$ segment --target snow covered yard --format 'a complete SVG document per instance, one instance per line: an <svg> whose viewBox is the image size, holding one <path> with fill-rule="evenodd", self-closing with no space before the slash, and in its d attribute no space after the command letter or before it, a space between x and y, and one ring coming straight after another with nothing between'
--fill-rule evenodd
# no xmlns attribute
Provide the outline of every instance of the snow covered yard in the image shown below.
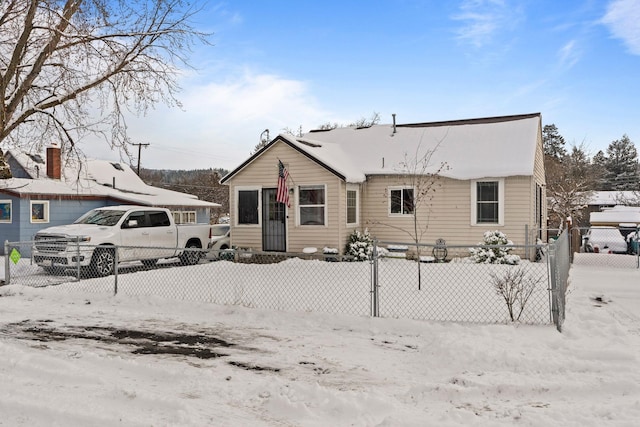
<svg viewBox="0 0 640 427"><path fill-rule="evenodd" d="M126 426L285 426L442 426L491 425L634 426L640 418L640 271L633 269L612 269L578 264L572 267L566 319L562 335L551 325L535 326L519 324L484 325L434 322L306 312L289 312L121 294L115 297L106 294L13 285L0 288L0 422L7 425ZM166 269L134 274L141 285L152 286L166 279Z"/></svg>

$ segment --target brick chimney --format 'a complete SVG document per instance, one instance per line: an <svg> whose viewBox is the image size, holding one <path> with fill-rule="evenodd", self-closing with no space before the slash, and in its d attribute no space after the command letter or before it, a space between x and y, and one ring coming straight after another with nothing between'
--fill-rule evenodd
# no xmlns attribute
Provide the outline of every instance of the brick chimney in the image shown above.
<svg viewBox="0 0 640 427"><path fill-rule="evenodd" d="M54 179L61 179L61 149L56 146L47 147L46 154L46 159L47 177Z"/></svg>

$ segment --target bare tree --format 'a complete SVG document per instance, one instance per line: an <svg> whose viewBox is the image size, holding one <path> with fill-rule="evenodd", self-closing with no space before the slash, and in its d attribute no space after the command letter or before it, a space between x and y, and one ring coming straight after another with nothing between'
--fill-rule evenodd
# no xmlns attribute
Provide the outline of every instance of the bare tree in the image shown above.
<svg viewBox="0 0 640 427"><path fill-rule="evenodd" d="M558 228L562 228L565 221L569 216L577 224L582 218L593 193L594 180L591 170L591 164L583 146L572 146L570 153L564 155L561 159L547 160L545 166L548 186L547 193L549 200L549 218L552 224L556 224Z"/></svg>
<svg viewBox="0 0 640 427"><path fill-rule="evenodd" d="M439 147L439 143L432 149L423 150L420 142L412 156L405 152L404 159L399 166L398 184L412 191L399 197L398 203L403 203L402 210L412 214L412 227L409 229L386 222L374 221L373 224L381 225L395 229L407 235L416 246L416 259L418 270L418 289L421 290L421 271L420 267L421 257L421 245L424 235L428 229L431 203L436 192L441 186L441 173L450 168L444 161L438 165L432 164L432 157ZM389 198L393 200L396 194L390 194L389 190L385 190L385 202Z"/></svg>
<svg viewBox="0 0 640 427"><path fill-rule="evenodd" d="M111 146L128 155L126 113L142 114L160 101L172 106L180 106L176 96L179 89L177 79L181 67L189 67L187 55L196 42L208 43L208 35L195 29L189 21L198 10L186 0L1 0L0 5L0 92L3 102L0 106L0 142L5 146L40 146L44 143L60 142L65 151L79 152L77 142L90 134L101 138Z"/></svg>
<svg viewBox="0 0 640 427"><path fill-rule="evenodd" d="M363 117L353 123L349 125L358 128L368 128L373 126L379 123L380 119L380 115L379 113L374 111L368 120L367 118Z"/></svg>

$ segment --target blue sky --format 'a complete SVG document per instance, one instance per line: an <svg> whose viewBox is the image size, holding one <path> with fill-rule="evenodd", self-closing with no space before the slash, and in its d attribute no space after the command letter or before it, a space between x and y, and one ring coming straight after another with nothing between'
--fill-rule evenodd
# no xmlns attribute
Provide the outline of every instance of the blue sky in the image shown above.
<svg viewBox="0 0 640 427"><path fill-rule="evenodd" d="M196 69L185 72L181 81L183 109L161 107L129 123L130 133L135 143L151 143L141 151L142 167L173 169L221 167L231 170L247 158L266 128L272 138L285 128L307 131L327 122L346 124L379 112L382 123L390 123L395 112L399 123L422 122L541 112L544 125L554 123L569 145L583 143L591 155L626 133L640 150L640 0L471 0L429 1L410 0L364 1L238 1L208 2L197 18L197 27L213 33L211 46L197 46L190 59ZM95 151L97 157L107 158L114 155Z"/></svg>

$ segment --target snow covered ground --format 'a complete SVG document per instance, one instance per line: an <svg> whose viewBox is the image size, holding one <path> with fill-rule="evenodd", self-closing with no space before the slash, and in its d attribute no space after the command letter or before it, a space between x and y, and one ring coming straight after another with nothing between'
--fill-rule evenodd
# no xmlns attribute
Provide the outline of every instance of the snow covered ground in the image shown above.
<svg viewBox="0 0 640 427"><path fill-rule="evenodd" d="M578 263L572 267L564 333L558 333L553 326L460 324L299 312L289 312L171 300L157 297L118 295L15 286L0 287L0 426L113 426L464 426L471 425L494 426L637 426L640 415L640 270L588 266ZM152 284L162 281L165 270L139 273L137 277Z"/></svg>

